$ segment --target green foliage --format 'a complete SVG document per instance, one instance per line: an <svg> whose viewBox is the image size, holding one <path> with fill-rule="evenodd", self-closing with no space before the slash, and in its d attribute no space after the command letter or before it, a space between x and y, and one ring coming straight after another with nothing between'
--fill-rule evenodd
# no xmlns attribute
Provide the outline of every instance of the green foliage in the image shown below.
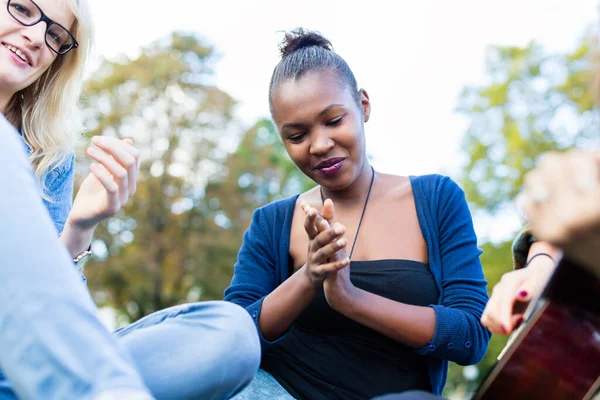
<svg viewBox="0 0 600 400"><path fill-rule="evenodd" d="M463 141L462 149L465 160L460 179L470 205L478 213L485 213L501 218L500 214L521 190L525 174L534 166L537 156L543 152L577 147L586 148L600 145L600 116L595 107L592 85L594 79L598 54L598 46L592 35L587 35L572 53L549 55L539 44L531 43L525 47L489 47L486 58L487 85L478 87L466 87L461 94L458 109L470 122ZM471 393L490 369L507 342L507 337L493 335L486 357L478 364L479 376L475 382L468 382L463 375L464 368L457 365L450 365L446 395ZM512 269L511 244L510 240L502 243L486 243L482 245L484 252L481 258L490 293L503 274Z"/></svg>
<svg viewBox="0 0 600 400"><path fill-rule="evenodd" d="M133 138L142 155L137 192L122 212L99 227L94 245L98 256L86 271L91 291L99 304L112 306L127 320L136 319L161 308L188 301L220 298L232 275L232 268L253 209L286 193L301 191L309 184L287 157L278 136L269 121L262 120L243 135L232 118L235 102L229 95L210 84L214 57L213 49L205 45L196 37L175 34L146 48L137 58L105 63L87 84L85 92L86 122L91 135L101 134Z"/></svg>
<svg viewBox="0 0 600 400"><path fill-rule="evenodd" d="M471 204L476 207L494 213L518 194L523 183L523 177L534 165L536 157L543 152L568 148L574 146L585 147L593 144L598 145L600 117L595 109L591 88L594 76L593 67L596 43L590 35L573 52L566 54L548 55L540 45L532 43L523 48L493 46L488 49L486 59L486 71L489 82L486 86L465 88L461 95L458 108L470 121L462 146L466 159L461 178L461 183Z"/></svg>

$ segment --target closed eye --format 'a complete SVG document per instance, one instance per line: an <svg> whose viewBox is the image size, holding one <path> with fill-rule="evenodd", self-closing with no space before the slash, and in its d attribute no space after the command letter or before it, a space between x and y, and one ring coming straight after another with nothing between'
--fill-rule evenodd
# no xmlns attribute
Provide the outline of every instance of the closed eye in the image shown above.
<svg viewBox="0 0 600 400"><path fill-rule="evenodd" d="M298 143L302 141L306 135L305 131L301 133L299 133L292 135L288 136L288 138L287 139L293 143Z"/></svg>
<svg viewBox="0 0 600 400"><path fill-rule="evenodd" d="M340 116L328 121L326 124L326 126L333 127L340 125L345 116L346 115L342 115Z"/></svg>

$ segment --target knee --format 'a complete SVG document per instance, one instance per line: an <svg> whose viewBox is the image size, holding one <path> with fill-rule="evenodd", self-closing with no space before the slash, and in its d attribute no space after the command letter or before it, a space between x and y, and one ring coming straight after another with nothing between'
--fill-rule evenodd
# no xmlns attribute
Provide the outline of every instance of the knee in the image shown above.
<svg viewBox="0 0 600 400"><path fill-rule="evenodd" d="M215 306L217 311L220 316L219 320L220 324L219 328L221 335L222 342L228 353L229 363L234 363L240 366L240 372L245 371L246 379L250 381L258 369L261 357L261 348L256 326L247 311L238 305L228 302L215 302Z"/></svg>

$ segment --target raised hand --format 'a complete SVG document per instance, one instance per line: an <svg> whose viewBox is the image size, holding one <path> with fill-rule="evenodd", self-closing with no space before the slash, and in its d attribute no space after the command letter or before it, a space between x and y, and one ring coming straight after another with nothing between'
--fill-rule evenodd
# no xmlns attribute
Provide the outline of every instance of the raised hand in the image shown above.
<svg viewBox="0 0 600 400"><path fill-rule="evenodd" d="M336 271L345 267L349 264L349 260L345 257L336 257L336 253L344 250L347 242L343 236L346 230L344 226L338 223L330 226L329 222L318 213L317 210L303 202L301 205L306 217L304 226L309 239L308 254L306 263L304 270L313 286L320 286L328 274Z"/></svg>
<svg viewBox="0 0 600 400"><path fill-rule="evenodd" d="M91 172L82 183L77 194L60 238L61 241L66 247L74 258L89 246L96 226L102 220L112 216L119 211L136 191L138 169L139 165L139 151L133 146L133 142L129 139L121 140L114 138L97 136L91 139L93 144L87 150L87 154L96 161L90 167Z"/></svg>
<svg viewBox="0 0 600 400"><path fill-rule="evenodd" d="M344 238L344 246L340 248L331 255L330 262L340 267L327 271L323 284L324 294L329 305L334 309L339 311L344 307L351 305L357 290L350 280L350 261L346 253L346 243ZM314 214L317 224L305 226L310 237L309 229L313 235L316 231L318 234L325 233L330 226L336 227L342 226L339 222L335 222L335 210L333 202L328 198L324 203L322 215L318 214L317 210L309 206L302 205L306 214L307 212L307 217ZM335 264L340 262L343 264Z"/></svg>
<svg viewBox="0 0 600 400"><path fill-rule="evenodd" d="M68 223L81 230L94 228L100 221L116 214L126 203L136 190L139 161L139 151L133 146L133 142L129 139L121 140L110 137L95 136L92 140L93 145L87 149L87 154L96 161L90 165L91 172L82 183L73 204L73 208L68 218Z"/></svg>

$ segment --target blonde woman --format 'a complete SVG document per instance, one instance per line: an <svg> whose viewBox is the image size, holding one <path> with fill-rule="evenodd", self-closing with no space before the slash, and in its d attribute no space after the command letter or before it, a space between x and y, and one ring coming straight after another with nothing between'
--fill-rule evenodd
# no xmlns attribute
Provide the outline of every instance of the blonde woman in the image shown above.
<svg viewBox="0 0 600 400"><path fill-rule="evenodd" d="M75 260L85 257L94 228L100 220L114 214L136 189L138 155L131 143L107 138L95 138L87 153L95 161L71 208L73 158L70 149L72 138L78 131L75 117L82 68L90 43L89 17L86 11L86 0L0 0L0 86L0 109L7 118L0 116L0 159L3 163L0 173L0 221L0 367L0 399L128 399L227 398L245 385L257 370L260 357L258 337L250 316L241 307L222 302L187 304L157 312L110 335L96 318L94 305L72 266ZM46 209L40 199L40 186Z"/></svg>
<svg viewBox="0 0 600 400"><path fill-rule="evenodd" d="M83 7L78 10L79 15L74 19L70 30L58 23L40 23L43 14L40 7L32 1L10 1L7 5L3 18L5 30L3 68L4 83L0 89L0 109L6 117L20 132L42 191L43 199L63 243L73 258L81 264L89 255L89 245L97 222L116 213L134 192L137 176L138 151L130 143L112 138L98 137L93 140L94 145L86 153L96 161L91 167L91 173L84 181L78 193L72 210L74 159L72 149L74 141L81 130L77 118L77 104L80 92L81 76L91 43L91 26ZM29 29L24 35L18 35L24 26Z"/></svg>

